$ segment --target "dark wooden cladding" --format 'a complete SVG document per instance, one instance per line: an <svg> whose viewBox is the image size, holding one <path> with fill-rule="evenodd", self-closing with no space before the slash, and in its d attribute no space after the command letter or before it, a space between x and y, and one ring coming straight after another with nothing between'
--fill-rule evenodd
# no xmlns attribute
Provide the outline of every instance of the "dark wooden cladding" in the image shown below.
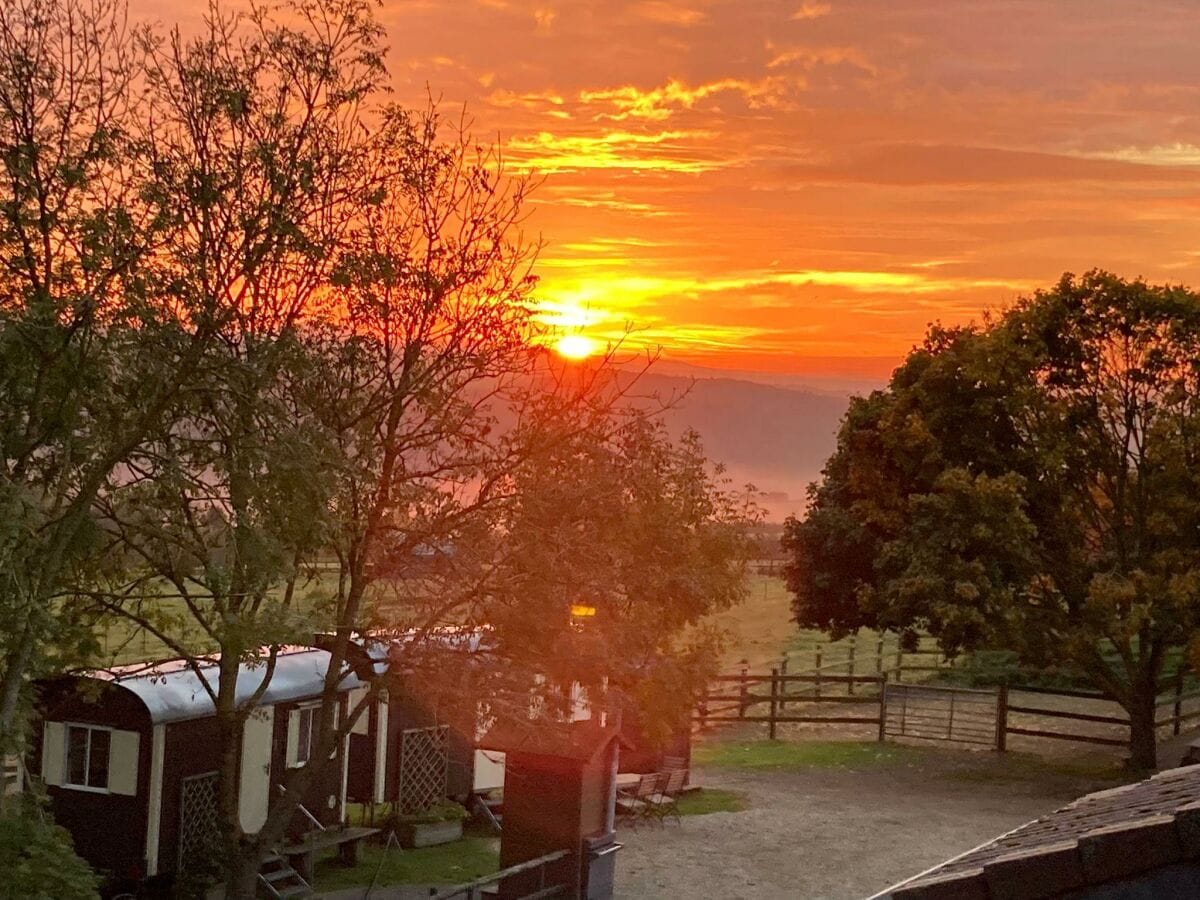
<svg viewBox="0 0 1200 900"><path fill-rule="evenodd" d="M47 785L47 794L55 821L71 833L77 853L93 867L121 878L143 875L148 813L149 772L152 749L152 725L146 708L134 694L119 686L66 677L38 684L37 702L42 720L96 725L134 732L139 734L137 794L129 796ZM30 770L40 774L43 733L38 727L31 742Z"/></svg>

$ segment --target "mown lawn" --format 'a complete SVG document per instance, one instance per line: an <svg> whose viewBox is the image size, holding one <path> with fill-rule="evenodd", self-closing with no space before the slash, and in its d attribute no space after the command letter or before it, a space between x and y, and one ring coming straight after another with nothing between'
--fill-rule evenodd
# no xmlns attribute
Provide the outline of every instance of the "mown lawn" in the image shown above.
<svg viewBox="0 0 1200 900"><path fill-rule="evenodd" d="M401 849L396 846L363 845L358 867L350 868L340 866L334 853L317 862L315 877L317 891L328 891L369 885L373 881L378 886L401 884L443 885L464 883L499 870L499 839L494 837L469 836L460 841L428 848Z"/></svg>
<svg viewBox="0 0 1200 900"><path fill-rule="evenodd" d="M760 741L718 742L700 745L693 749L692 760L697 765L752 770L859 769L907 763L919 758L921 751L914 747L870 741L817 741L798 743L781 741L759 740Z"/></svg>
<svg viewBox="0 0 1200 900"><path fill-rule="evenodd" d="M681 816L696 816L722 812L739 812L748 808L749 804L745 795L736 791L717 788L703 788L685 793L678 801L678 811Z"/></svg>

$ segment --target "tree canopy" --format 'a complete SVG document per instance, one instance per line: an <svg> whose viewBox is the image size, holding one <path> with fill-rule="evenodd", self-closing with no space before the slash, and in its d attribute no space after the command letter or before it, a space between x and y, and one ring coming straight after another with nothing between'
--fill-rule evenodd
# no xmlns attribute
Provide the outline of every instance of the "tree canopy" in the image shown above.
<svg viewBox="0 0 1200 900"><path fill-rule="evenodd" d="M934 635L948 654L990 646L1016 650L1031 660L1068 664L1130 712L1132 762L1142 767L1154 766L1154 702L1167 661L1190 641L1200 617L1200 297L1182 287L1156 286L1094 270L1080 277L1069 276L979 326L932 329L894 374L887 388L853 401L805 517L787 522L784 539L797 622L842 634L866 627Z"/></svg>

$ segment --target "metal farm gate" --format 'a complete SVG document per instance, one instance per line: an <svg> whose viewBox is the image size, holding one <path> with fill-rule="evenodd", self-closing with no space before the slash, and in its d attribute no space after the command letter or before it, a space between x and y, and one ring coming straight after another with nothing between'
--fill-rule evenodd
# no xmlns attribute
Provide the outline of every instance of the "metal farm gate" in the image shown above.
<svg viewBox="0 0 1200 900"><path fill-rule="evenodd" d="M402 812L407 813L416 812L445 799L447 786L448 754L448 726L443 725L425 728L406 729L402 732L400 766L399 804Z"/></svg>
<svg viewBox="0 0 1200 900"><path fill-rule="evenodd" d="M883 691L881 732L883 736L916 738L997 747L1000 698L997 689L988 690L889 683L885 683Z"/></svg>
<svg viewBox="0 0 1200 900"><path fill-rule="evenodd" d="M178 867L181 872L210 870L219 858L219 840L217 790L218 773L214 772L182 779L180 789L180 819L178 853L179 859Z"/></svg>

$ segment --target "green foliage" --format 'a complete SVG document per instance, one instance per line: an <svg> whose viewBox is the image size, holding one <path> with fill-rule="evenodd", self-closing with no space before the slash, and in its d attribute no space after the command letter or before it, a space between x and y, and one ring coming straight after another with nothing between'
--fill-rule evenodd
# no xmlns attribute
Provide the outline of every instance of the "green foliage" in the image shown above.
<svg viewBox="0 0 1200 900"><path fill-rule="evenodd" d="M0 873L0 897L18 900L91 900L98 897L99 878L74 852L70 835L63 829L53 824L46 813L30 803L9 803L0 808Z"/></svg>
<svg viewBox="0 0 1200 900"><path fill-rule="evenodd" d="M428 824L445 822L464 821L469 817L468 811L460 804L447 800L432 805L424 809L409 813L402 813L398 812L388 818L388 822L396 824Z"/></svg>
<svg viewBox="0 0 1200 900"><path fill-rule="evenodd" d="M1144 763L1153 758L1152 700L1168 654L1188 641L1198 623L1200 581L1196 537L1200 516L1200 298L1181 288L1124 281L1104 272L1064 277L1053 290L1036 294L982 327L933 329L895 373L887 389L852 403L822 481L812 488L809 514L785 526L789 582L799 623L843 635L864 627L894 630L911 639L921 630L936 637L948 654L985 647L1011 648L1027 663L1073 667L1132 713L1135 756Z"/></svg>

